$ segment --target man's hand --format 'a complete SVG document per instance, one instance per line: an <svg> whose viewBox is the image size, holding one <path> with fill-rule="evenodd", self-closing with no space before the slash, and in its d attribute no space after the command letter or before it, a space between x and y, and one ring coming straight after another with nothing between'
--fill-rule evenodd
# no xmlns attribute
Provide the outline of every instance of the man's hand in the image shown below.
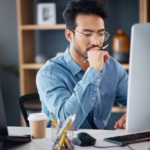
<svg viewBox="0 0 150 150"><path fill-rule="evenodd" d="M88 59L90 64L90 68L91 67L96 70L100 72L101 71L103 67L103 63L107 63L110 58L108 52L107 51L103 51L101 50L97 47L93 48L92 50L88 51Z"/></svg>
<svg viewBox="0 0 150 150"><path fill-rule="evenodd" d="M115 129L119 127L120 128L121 128L125 129L126 127L126 113L116 122L114 127Z"/></svg>

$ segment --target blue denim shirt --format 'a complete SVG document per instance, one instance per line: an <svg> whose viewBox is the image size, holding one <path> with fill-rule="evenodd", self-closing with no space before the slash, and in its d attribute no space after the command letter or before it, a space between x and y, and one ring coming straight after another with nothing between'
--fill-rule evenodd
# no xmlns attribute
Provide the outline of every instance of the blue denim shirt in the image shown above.
<svg viewBox="0 0 150 150"><path fill-rule="evenodd" d="M57 57L51 59L47 61L45 65L38 71L36 79L36 83L42 106L42 111L48 116L47 127L51 126L50 125L50 119L51 117L50 112L53 112L56 116L59 116L61 120L65 120L69 116L75 114L77 115L76 119L74 123L74 129L76 130L80 128L89 129L93 128L94 124L98 129L102 129L106 126L110 116L113 105L115 100L122 105L126 105L127 101L127 92L128 76L126 70L114 59L110 55L110 59L108 63L104 63L103 68L101 72L99 72L90 67L88 68L86 72L76 64L76 63L72 58L69 52L69 48L67 48L64 54Z"/></svg>

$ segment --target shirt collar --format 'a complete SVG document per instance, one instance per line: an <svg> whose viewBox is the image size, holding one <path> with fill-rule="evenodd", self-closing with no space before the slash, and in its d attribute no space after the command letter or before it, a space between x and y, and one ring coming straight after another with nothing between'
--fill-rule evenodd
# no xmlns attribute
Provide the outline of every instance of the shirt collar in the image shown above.
<svg viewBox="0 0 150 150"><path fill-rule="evenodd" d="M70 54L69 50L70 46L68 46L64 54L64 58L68 67L74 76L79 72L83 69L82 68L78 66L78 65L73 59Z"/></svg>

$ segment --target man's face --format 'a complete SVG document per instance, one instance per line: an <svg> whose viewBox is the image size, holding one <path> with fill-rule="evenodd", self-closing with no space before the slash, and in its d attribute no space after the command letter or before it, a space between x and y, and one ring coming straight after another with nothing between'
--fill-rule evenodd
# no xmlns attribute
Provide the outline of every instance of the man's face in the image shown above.
<svg viewBox="0 0 150 150"><path fill-rule="evenodd" d="M77 26L75 29L75 31L80 32L82 34L87 34L96 33L96 34L100 33L105 30L104 25L104 20L100 17L96 15L92 15L78 14L76 18L76 22ZM90 41L85 41L83 38L83 36L75 32L74 41L74 49L78 54L86 59L88 58L87 51L91 50L92 48L97 47L101 48L103 46L103 42L100 42L95 34L94 38Z"/></svg>

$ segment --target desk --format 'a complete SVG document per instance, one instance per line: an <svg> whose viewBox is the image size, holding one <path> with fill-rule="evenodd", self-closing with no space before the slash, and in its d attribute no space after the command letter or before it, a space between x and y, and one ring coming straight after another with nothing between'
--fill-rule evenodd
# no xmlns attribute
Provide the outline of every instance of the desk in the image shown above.
<svg viewBox="0 0 150 150"><path fill-rule="evenodd" d="M81 130L75 131L74 135L80 132L86 132L93 136L93 137L97 139L96 146L113 146L116 145L108 142L103 141L104 138L107 137L123 135L125 135L127 134L125 130L124 129L110 130L89 130L83 129L85 130ZM33 141L29 143L25 144L22 145L14 148L9 149L12 150L50 150L52 149L51 138L51 129L49 128L47 128L46 133L46 137L45 141L37 142ZM29 127L8 127L9 134L14 134L21 135L30 134L30 130ZM131 147L135 150L148 150L148 149L150 146L150 142L145 142L141 143L135 144L130 144L130 148ZM89 147L83 147L75 146L75 149L77 150L81 149L79 150L107 150L107 148L101 149L95 148L91 146ZM129 148L127 147L116 147L112 148L108 148L108 150L129 150Z"/></svg>

